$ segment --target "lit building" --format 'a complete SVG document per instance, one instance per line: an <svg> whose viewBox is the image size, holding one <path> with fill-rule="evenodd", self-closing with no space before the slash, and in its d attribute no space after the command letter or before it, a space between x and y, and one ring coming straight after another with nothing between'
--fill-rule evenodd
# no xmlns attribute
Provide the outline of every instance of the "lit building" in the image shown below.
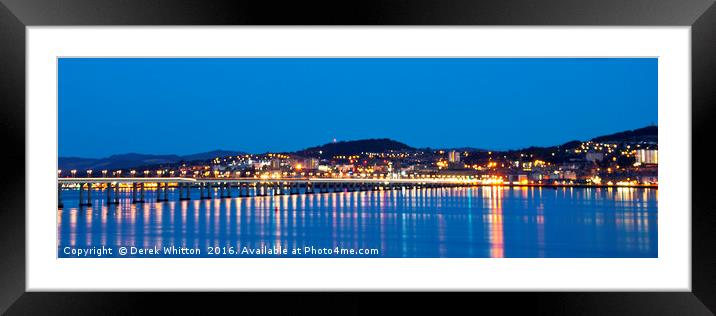
<svg viewBox="0 0 716 316"><path fill-rule="evenodd" d="M344 164L342 165L337 165L336 167L338 172L345 173L353 172L354 170L354 166L351 164Z"/></svg>
<svg viewBox="0 0 716 316"><path fill-rule="evenodd" d="M600 152L587 152L585 156L585 160L592 162L598 162L603 160L604 156L604 154Z"/></svg>
<svg viewBox="0 0 716 316"><path fill-rule="evenodd" d="M303 165L303 169L318 169L319 164L319 160L315 158L307 158L309 159L305 159Z"/></svg>
<svg viewBox="0 0 716 316"><path fill-rule="evenodd" d="M658 176L656 175L643 175L639 177L639 181L642 183L651 184L657 184L658 182Z"/></svg>
<svg viewBox="0 0 716 316"><path fill-rule="evenodd" d="M573 170L564 170L562 173L562 177L560 178L567 180L575 180L577 179L577 175L575 171Z"/></svg>
<svg viewBox="0 0 716 316"><path fill-rule="evenodd" d="M279 170L281 166L281 161L278 159L271 159L270 162L270 166L271 170Z"/></svg>
<svg viewBox="0 0 716 316"><path fill-rule="evenodd" d="M527 183L528 181L528 175L526 174L516 174L512 175L508 175L508 181L514 183Z"/></svg>
<svg viewBox="0 0 716 316"><path fill-rule="evenodd" d="M636 152L636 162L640 164L658 164L658 150L654 149L638 149Z"/></svg>
<svg viewBox="0 0 716 316"><path fill-rule="evenodd" d="M450 163L459 163L460 161L460 152L454 151L455 150L448 152L448 159Z"/></svg>

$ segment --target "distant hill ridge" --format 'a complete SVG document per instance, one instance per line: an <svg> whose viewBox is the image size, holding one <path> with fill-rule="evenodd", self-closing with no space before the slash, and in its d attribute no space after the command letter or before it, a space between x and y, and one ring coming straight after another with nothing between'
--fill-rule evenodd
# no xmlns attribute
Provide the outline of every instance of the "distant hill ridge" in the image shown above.
<svg viewBox="0 0 716 316"><path fill-rule="evenodd" d="M625 131L607 135L597 137L592 139L592 141L599 142L628 142L651 141L658 142L658 126L654 125L633 130Z"/></svg>
<svg viewBox="0 0 716 316"><path fill-rule="evenodd" d="M188 161L209 160L218 157L241 155L246 154L242 152L221 150L212 151L181 156L172 154L164 155L142 154L136 153L118 154L103 158L60 157L58 160L58 168L65 170L70 170L75 169L79 170L94 169L126 169L134 167L178 163L183 161L190 162Z"/></svg>
<svg viewBox="0 0 716 316"><path fill-rule="evenodd" d="M329 143L319 146L307 148L303 150L295 152L296 155L326 158L330 158L334 156L345 155L354 155L367 152L378 152L401 151L414 150L416 149L403 143L393 140L385 138L381 138L379 139L368 139L348 141L344 141Z"/></svg>

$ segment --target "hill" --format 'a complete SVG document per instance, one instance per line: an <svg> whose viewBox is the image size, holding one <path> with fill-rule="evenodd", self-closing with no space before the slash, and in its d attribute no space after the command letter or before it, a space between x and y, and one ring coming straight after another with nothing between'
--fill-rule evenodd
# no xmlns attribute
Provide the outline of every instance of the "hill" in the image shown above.
<svg viewBox="0 0 716 316"><path fill-rule="evenodd" d="M325 144L320 146L312 147L295 152L294 154L302 156L328 158L340 155L353 155L368 152L381 153L379 152L401 151L414 150L414 148L400 142L384 138L382 139L369 139L349 141L343 141Z"/></svg>
<svg viewBox="0 0 716 316"><path fill-rule="evenodd" d="M608 142L614 142L618 143L625 142L658 142L658 127L654 125L645 127L633 130L625 131L607 135L597 137L592 139L592 141L605 143Z"/></svg>
<svg viewBox="0 0 716 316"><path fill-rule="evenodd" d="M186 155L180 157L184 161L208 160L218 157L225 157L230 156L243 155L247 153L235 151L219 150L212 151L201 153Z"/></svg>
<svg viewBox="0 0 716 316"><path fill-rule="evenodd" d="M458 147L456 148L444 148L441 150L448 151L468 152L485 152L490 151L485 149L472 147Z"/></svg>
<svg viewBox="0 0 716 316"><path fill-rule="evenodd" d="M58 168L62 170L84 170L91 169L95 170L108 169L116 170L117 169L126 169L144 166L148 166L179 163L183 161L190 162L188 161L209 160L218 157L230 156L243 154L242 152L221 150L215 150L207 152L181 156L177 155L158 155L131 153L126 154L114 155L102 158L59 157L58 162Z"/></svg>

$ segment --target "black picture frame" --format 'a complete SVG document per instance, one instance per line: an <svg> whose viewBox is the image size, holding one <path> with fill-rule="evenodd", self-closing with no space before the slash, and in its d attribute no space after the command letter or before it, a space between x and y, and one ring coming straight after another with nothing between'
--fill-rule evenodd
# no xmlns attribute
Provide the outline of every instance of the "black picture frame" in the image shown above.
<svg viewBox="0 0 716 316"><path fill-rule="evenodd" d="M186 310L186 304L207 299L216 303L199 306L205 311L224 308L226 303L239 304L242 312L248 309L275 311L279 308L297 312L312 312L302 304L309 302L343 308L338 313L350 310L371 313L378 303L401 303L400 310L421 309L433 302L444 308L478 307L499 302L500 310L560 314L590 314L709 315L716 311L716 201L707 181L714 178L714 168L708 164L716 101L716 7L713 0L567 0L533 1L529 0L485 1L456 0L450 1L345 1L317 2L295 1L283 5L270 1L228 1L72 0L0 0L0 123L3 139L1 150L5 166L0 191L0 311L10 314L128 314L157 309L163 313ZM209 295L180 293L158 295L143 293L42 293L25 291L25 208L26 188L25 123L25 26L58 26L71 25L590 25L691 26L692 64L692 165L698 168L692 175L692 291L675 293L653 292L633 293L477 293L466 299L462 296L448 295L426 298L420 293L404 301L367 294L331 293L320 299L305 294L272 293L261 295L253 293ZM260 305L256 301L266 298L282 304Z"/></svg>

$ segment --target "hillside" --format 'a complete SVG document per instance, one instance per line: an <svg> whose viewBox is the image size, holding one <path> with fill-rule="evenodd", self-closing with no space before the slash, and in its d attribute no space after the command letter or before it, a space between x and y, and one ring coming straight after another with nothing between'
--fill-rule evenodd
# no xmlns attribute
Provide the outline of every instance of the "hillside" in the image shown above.
<svg viewBox="0 0 716 316"><path fill-rule="evenodd" d="M126 169L144 166L148 166L178 163L184 161L210 160L216 157L220 157L243 154L242 152L221 150L215 150L207 152L181 156L177 155L158 155L131 153L127 154L114 155L102 158L59 157L58 162L58 168L62 170L84 170L91 169L95 170L108 169Z"/></svg>
<svg viewBox="0 0 716 316"><path fill-rule="evenodd" d="M592 141L599 142L658 142L658 127L654 125L655 126L649 126L633 130L625 131L607 135L597 137L592 139Z"/></svg>
<svg viewBox="0 0 716 316"><path fill-rule="evenodd" d="M353 155L368 152L378 152L401 151L414 150L414 148L400 142L385 138L383 139L369 139L349 141L345 141L330 143L319 146L307 148L303 150L295 152L296 155L313 157L330 158L339 155Z"/></svg>

